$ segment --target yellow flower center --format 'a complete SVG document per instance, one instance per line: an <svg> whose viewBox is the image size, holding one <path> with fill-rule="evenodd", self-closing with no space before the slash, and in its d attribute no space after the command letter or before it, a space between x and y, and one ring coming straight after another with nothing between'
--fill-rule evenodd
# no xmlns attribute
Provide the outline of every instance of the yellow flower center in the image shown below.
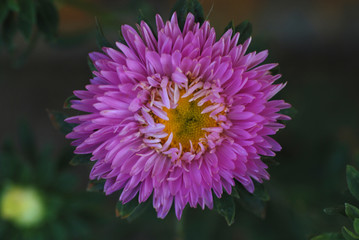
<svg viewBox="0 0 359 240"><path fill-rule="evenodd" d="M170 148L175 147L179 149L179 143L181 143L183 151L186 152L191 150L191 146L190 141L192 142L193 149L196 150L199 148L198 144L205 136L207 132L203 128L215 127L218 126L217 122L209 116L209 113L200 113L210 104L205 104L201 106L198 106L198 101L189 101L194 95L179 99L177 107L173 109L164 108L164 110L167 114L169 120L167 121L159 119L161 123L165 125L164 131L169 134L173 133L173 138L171 143Z"/></svg>

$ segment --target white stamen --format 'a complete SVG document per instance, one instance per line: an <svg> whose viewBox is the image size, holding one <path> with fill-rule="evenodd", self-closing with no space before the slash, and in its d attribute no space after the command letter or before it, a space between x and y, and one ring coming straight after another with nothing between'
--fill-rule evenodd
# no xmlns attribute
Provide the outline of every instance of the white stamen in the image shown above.
<svg viewBox="0 0 359 240"><path fill-rule="evenodd" d="M139 121L141 124L146 124L147 123L143 117L136 113L134 116L135 120Z"/></svg>
<svg viewBox="0 0 359 240"><path fill-rule="evenodd" d="M166 113L167 112L165 112L162 110L156 107L151 107L151 109L155 115L159 117L164 120L168 121L169 119Z"/></svg>
<svg viewBox="0 0 359 240"><path fill-rule="evenodd" d="M204 109L203 110L201 113L202 114L210 112L218 108L219 106L220 108L220 104L215 104L217 105L211 105L207 107Z"/></svg>
<svg viewBox="0 0 359 240"><path fill-rule="evenodd" d="M190 150L193 154L194 150L193 144L191 140L189 140L190 144Z"/></svg>
<svg viewBox="0 0 359 240"><path fill-rule="evenodd" d="M198 99L199 98L203 97L204 96L208 93L209 93L209 91L204 89L201 90L194 94L193 98L192 98L189 100L190 102Z"/></svg>
<svg viewBox="0 0 359 240"><path fill-rule="evenodd" d="M170 109L170 102L169 97L167 91L167 89L166 88L162 88L161 95L162 101L167 109Z"/></svg>
<svg viewBox="0 0 359 240"><path fill-rule="evenodd" d="M187 92L184 94L183 94L181 98L185 98L192 94L195 90L202 87L203 85L203 83L201 82L196 83L194 86L193 86L189 88Z"/></svg>
<svg viewBox="0 0 359 240"><path fill-rule="evenodd" d="M200 106L201 106L209 100L211 100L209 99L213 96L210 95L208 96L207 96L200 100L197 105Z"/></svg>
<svg viewBox="0 0 359 240"><path fill-rule="evenodd" d="M159 132L161 133L147 133L146 136L149 137L159 138L163 138L167 136L168 136L168 134L164 132Z"/></svg>
<svg viewBox="0 0 359 240"><path fill-rule="evenodd" d="M173 137L173 133L171 131L171 133L167 140L163 146L161 150L162 151L166 151L172 142Z"/></svg>
<svg viewBox="0 0 359 240"><path fill-rule="evenodd" d="M223 132L223 129L220 127L209 127L207 128L202 128L202 130L209 132L214 132L219 133Z"/></svg>
<svg viewBox="0 0 359 240"><path fill-rule="evenodd" d="M175 84L174 95L174 103L177 104L179 100L180 96L180 94L179 89L177 84Z"/></svg>
<svg viewBox="0 0 359 240"><path fill-rule="evenodd" d="M146 139L146 137L143 141L148 144L154 143L158 143L162 141L161 140L157 138L155 139Z"/></svg>
<svg viewBox="0 0 359 240"><path fill-rule="evenodd" d="M219 107L210 113L210 117L212 117L223 111L225 107L223 105L219 104L216 104L220 106Z"/></svg>
<svg viewBox="0 0 359 240"><path fill-rule="evenodd" d="M154 126L155 124L155 123L152 117L148 112L144 111L143 107L141 110L142 114L146 121L150 126Z"/></svg>

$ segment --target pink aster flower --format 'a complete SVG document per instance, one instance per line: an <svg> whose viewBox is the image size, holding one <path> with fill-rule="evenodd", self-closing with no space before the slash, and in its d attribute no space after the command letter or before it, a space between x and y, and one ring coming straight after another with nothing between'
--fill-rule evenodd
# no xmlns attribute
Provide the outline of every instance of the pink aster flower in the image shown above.
<svg viewBox="0 0 359 240"><path fill-rule="evenodd" d="M239 33L233 34L229 29L217 42L215 31L206 20L201 26L195 22L193 14L188 14L182 31L178 24L175 12L170 21L164 22L160 16L156 15L157 39L144 21L137 25L138 31L127 25L121 26L125 43L116 42L118 50L111 48L103 48L103 53L94 52L89 55L97 70L86 89L73 92L80 100L72 101L72 108L88 113L68 118L66 121L78 124L66 138L75 139L72 144L76 147L75 154L92 154L92 159L95 163L90 174L90 179L105 179L104 191L108 194L122 190L119 200L125 203L138 196L138 202L145 202L152 194L154 207L160 218L165 218L173 203L178 220L186 205L213 208L213 193L220 199L224 189L230 195L236 179L250 192L254 191L253 180L261 183L263 179L268 180L267 166L260 160L261 156L274 156L282 147L270 137L284 126L277 120L290 120L288 116L278 113L282 109L291 107L282 100L269 100L286 85L284 84L273 84L281 75L271 75L269 71L278 64L266 64L259 66L267 57L268 51L245 53L252 39L238 45Z"/></svg>

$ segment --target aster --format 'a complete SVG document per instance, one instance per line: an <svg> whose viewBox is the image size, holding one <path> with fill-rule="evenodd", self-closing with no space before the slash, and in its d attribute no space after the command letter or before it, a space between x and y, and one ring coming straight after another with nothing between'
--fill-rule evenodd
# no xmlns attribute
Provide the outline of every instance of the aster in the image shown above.
<svg viewBox="0 0 359 240"><path fill-rule="evenodd" d="M268 57L268 51L246 53L252 39L250 38L239 45L240 33L229 28L217 41L215 30L210 25L209 21L196 22L196 16L190 13L178 17L175 11L168 22L156 14L156 28L153 32L148 24L143 21L136 25L138 31L127 25L120 27L124 40L116 43L116 47L103 47L101 52L92 52L89 56L95 68L94 75L86 89L74 91L77 100L71 100L71 107L86 113L65 119L67 122L78 125L67 136L75 147L75 154L90 154L94 163L90 175L91 180L105 180L104 193L109 194L121 192L119 199L123 205L137 197L139 203L146 202L152 195L152 203L159 218L164 218L173 205L179 220L187 203L190 207L213 208L214 198L221 199L224 193L231 194L233 186L240 184L250 193L255 191L254 181L261 183L269 178L266 164L261 160L261 156L275 156L275 152L280 151L281 147L271 136L285 126L278 121L291 119L278 111L291 107L282 100L270 100L286 85L282 83L274 84L281 76L270 72L277 64L261 64Z"/></svg>

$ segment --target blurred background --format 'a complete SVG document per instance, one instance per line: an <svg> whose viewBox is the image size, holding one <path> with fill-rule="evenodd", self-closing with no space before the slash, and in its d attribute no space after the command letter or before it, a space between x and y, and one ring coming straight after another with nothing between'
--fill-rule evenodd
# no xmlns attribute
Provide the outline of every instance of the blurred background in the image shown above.
<svg viewBox="0 0 359 240"><path fill-rule="evenodd" d="M108 239L144 240L161 239L176 239L176 233L183 228L181 239L286 240L301 240L326 231L337 231L346 220L340 217L326 216L322 208L341 204L349 199L345 179L345 164L359 165L359 80L358 76L359 32L359 0L335 0L292 1L278 0L200 0L205 14L219 37L230 20L236 25L247 19L253 24L252 44L250 51L269 49L270 57L268 62L279 62L283 81L289 82L279 96L293 105L298 113L275 138L284 148L275 158L280 164L269 169L271 180L265 184L271 197L264 220L240 207L236 211L235 223L229 228L224 219L213 211L196 209L186 211L182 226L177 226L173 211L165 220L158 220L150 207L143 216L130 223L115 217L116 195L108 198L96 195L97 202L90 207L103 214L94 213L101 221L88 221L87 238L69 234L65 239L102 239L103 234ZM134 26L139 10L152 22L157 12L166 19L175 1L153 0L59 0L54 2L59 14L58 31L54 36L39 35L36 40L27 42L20 34L15 34L13 50L0 46L0 103L1 109L0 142L4 143L9 139L17 139L20 122L26 122L35 136L37 145L41 148L52 145L52 156L58 156L69 150L69 141L51 125L46 109L61 110L65 99L76 89L83 89L91 75L87 62L87 53L98 50L95 35L95 15L100 21L105 34L111 43L117 40L119 27L125 23ZM79 166L65 170L78 177L76 188L78 192L85 191L89 167ZM15 140L15 148L20 144Z"/></svg>

